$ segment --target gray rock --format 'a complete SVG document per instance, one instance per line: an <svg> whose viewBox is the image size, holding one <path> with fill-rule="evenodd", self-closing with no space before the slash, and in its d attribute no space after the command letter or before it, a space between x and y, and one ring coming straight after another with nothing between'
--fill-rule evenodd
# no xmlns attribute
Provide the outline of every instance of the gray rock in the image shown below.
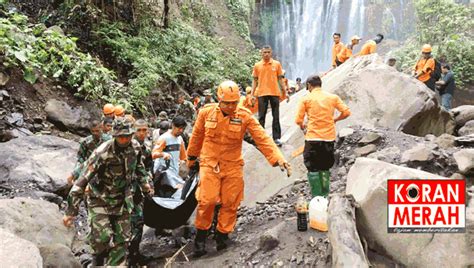
<svg viewBox="0 0 474 268"><path fill-rule="evenodd" d="M98 111L97 107L89 105L85 103L84 106L80 106L76 108L70 107L67 103L54 99L52 99L47 102L45 109L46 114L47 112L47 119L51 122L57 127L62 130L68 130L84 135L88 133L89 124L91 120L95 119L100 120L100 114Z"/></svg>
<svg viewBox="0 0 474 268"><path fill-rule="evenodd" d="M60 34L61 35L65 35L64 32L61 27L60 27L56 25L52 26L48 28L47 28L45 32L55 32Z"/></svg>
<svg viewBox="0 0 474 268"><path fill-rule="evenodd" d="M450 111L454 114L455 121L457 126L462 126L465 124L469 121L474 120L474 105L463 105L455 108Z"/></svg>
<svg viewBox="0 0 474 268"><path fill-rule="evenodd" d="M374 132L368 132L359 142L359 144L365 145L368 144L375 143L381 139L381 136L378 134Z"/></svg>
<svg viewBox="0 0 474 268"><path fill-rule="evenodd" d="M45 247L47 248L55 244L59 244L65 248L70 250L74 236L74 230L64 227L61 220L63 215L60 212L57 205L51 203L43 200L36 200L24 198L16 198L12 199L4 199L0 200L0 227L16 235L33 243L41 250ZM46 262L50 257L54 259L55 250L46 250L40 254ZM65 254L61 253L61 256L66 256ZM66 251L62 248L61 252ZM68 266L59 266L63 268Z"/></svg>
<svg viewBox="0 0 474 268"><path fill-rule="evenodd" d="M274 227L266 231L265 233L260 236L259 244L259 248L264 251L269 251L275 248L279 245L280 241L279 238L280 234L285 227L287 222L283 221Z"/></svg>
<svg viewBox="0 0 474 268"><path fill-rule="evenodd" d="M434 157L432 150L434 148L431 148L424 144L419 144L414 147L404 152L403 153L401 159L402 163L413 162L426 162L432 160Z"/></svg>
<svg viewBox="0 0 474 268"><path fill-rule="evenodd" d="M455 140L457 145L458 144L460 146L466 146L470 147L474 146L474 134L469 135L460 137L456 137Z"/></svg>
<svg viewBox="0 0 474 268"><path fill-rule="evenodd" d="M458 166L459 171L464 174L468 174L474 171L474 149L463 149L453 154L453 156Z"/></svg>
<svg viewBox="0 0 474 268"><path fill-rule="evenodd" d="M436 136L432 134L427 134L429 135L425 135L424 139L427 141L434 141L436 140Z"/></svg>
<svg viewBox="0 0 474 268"><path fill-rule="evenodd" d="M473 264L471 258L472 250L469 245L469 239L467 235L444 234L398 233L387 233L387 179L408 178L421 178L430 180L441 179L448 179L437 175L414 169L406 168L367 158L358 158L350 170L347 179L347 185L346 194L352 194L360 206L357 210L356 220L359 234L364 237L370 248L391 257L407 267L431 267L434 262L439 267L463 267ZM470 228L466 233L474 230Z"/></svg>
<svg viewBox="0 0 474 268"><path fill-rule="evenodd" d="M53 244L49 245L45 245L40 247L41 256L43 256L43 263L44 267L64 267L81 268L80 261L76 260L74 256L69 248L62 244Z"/></svg>
<svg viewBox="0 0 474 268"><path fill-rule="evenodd" d="M24 123L23 114L19 113L13 113L6 117L6 118L9 123L13 125L15 125L19 127L23 126Z"/></svg>
<svg viewBox="0 0 474 268"><path fill-rule="evenodd" d="M469 120L471 121L466 122L463 127L458 130L458 134L461 136L464 136L474 134L474 120Z"/></svg>
<svg viewBox="0 0 474 268"><path fill-rule="evenodd" d="M1 72L0 73L0 86L5 86L8 82L10 78L8 75Z"/></svg>
<svg viewBox="0 0 474 268"><path fill-rule="evenodd" d="M392 69L384 63L382 58L375 54L365 57L353 57L340 66L323 77L323 90L337 95L354 111L350 117L338 123L339 127L343 127L351 125L360 125L370 127L383 127L418 136L424 136L429 133L440 135L444 133L452 133L454 129L454 120L450 113L441 108L436 98L436 94L415 78Z"/></svg>
<svg viewBox="0 0 474 268"><path fill-rule="evenodd" d="M2 267L43 267L43 259L37 246L31 242L27 240L21 238L2 228L0 228L0 258Z"/></svg>
<svg viewBox="0 0 474 268"><path fill-rule="evenodd" d="M75 164L78 145L77 143L53 136L29 136L12 140L5 143L0 143L0 147L3 157L0 157L0 183L6 183L17 186L20 188L24 185L31 183L38 186L40 190L48 192L56 192L66 186L66 179L73 169Z"/></svg>
<svg viewBox="0 0 474 268"><path fill-rule="evenodd" d="M440 148L445 149L455 147L455 138L453 135L447 134L446 133L441 135L435 139L435 144L437 144Z"/></svg>
<svg viewBox="0 0 474 268"><path fill-rule="evenodd" d="M338 130L338 135L340 138L344 138L353 134L354 132L355 131L351 128L342 128L339 132Z"/></svg>
<svg viewBox="0 0 474 268"><path fill-rule="evenodd" d="M354 153L355 153L357 157L365 156L376 151L377 148L376 145L372 144L370 144L368 145L354 149Z"/></svg>
<svg viewBox="0 0 474 268"><path fill-rule="evenodd" d="M399 159L401 152L399 148L395 146L391 146L393 147L388 147L370 154L366 157L379 160L390 163L394 163L396 159Z"/></svg>

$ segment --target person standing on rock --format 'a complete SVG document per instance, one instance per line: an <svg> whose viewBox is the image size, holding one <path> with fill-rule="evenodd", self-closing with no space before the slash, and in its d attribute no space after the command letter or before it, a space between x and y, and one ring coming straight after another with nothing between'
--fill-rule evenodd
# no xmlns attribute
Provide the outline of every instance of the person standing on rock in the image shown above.
<svg viewBox="0 0 474 268"><path fill-rule="evenodd" d="M336 63L338 67L340 65L352 57L354 47L359 44L361 39L359 36L355 35L351 37L351 44L346 45L348 46L343 46L343 47L339 53L337 54Z"/></svg>
<svg viewBox="0 0 474 268"><path fill-rule="evenodd" d="M145 259L139 252L139 245L142 239L144 222L143 214L144 202L144 195L142 192L138 181L134 180L132 183L133 198L134 206L131 216L131 240L129 248L129 265L136 265ZM142 152L142 161L147 172L151 174L153 166L153 161L151 155L152 145L150 140L148 140L148 124L144 119L139 119L134 124L135 130L134 139L140 144Z"/></svg>
<svg viewBox="0 0 474 268"><path fill-rule="evenodd" d="M273 120L272 125L272 135L277 146L283 146L280 140L281 136L281 128L279 118L279 98L281 94L281 91L287 91L283 78L283 70L280 63L272 58L272 48L269 46L264 46L261 51L262 56L262 60L258 62L254 65L252 77L253 76L252 90L251 95L256 97L256 90L258 86L258 113L259 121L263 128L265 128L265 120L269 103L271 107Z"/></svg>
<svg viewBox="0 0 474 268"><path fill-rule="evenodd" d="M63 218L63 224L69 227L78 213L80 201L84 198L84 193L87 192L88 221L90 225L89 242L94 255L93 265L97 266L106 264L112 266L125 265L127 257L129 243L131 235L131 227L130 216L134 207L132 188L132 181L137 180L143 193L153 195L153 189L149 183L151 179L142 162L140 145L132 139L133 129L129 121L122 118L114 120L113 133L114 138L104 143L96 149L85 163L83 171L69 193L66 214Z"/></svg>
<svg viewBox="0 0 474 268"><path fill-rule="evenodd" d="M334 33L333 36L334 46L333 44L332 51L332 67L333 69L343 63L338 60L337 55L344 49L344 45L341 41L341 34L339 33Z"/></svg>
<svg viewBox="0 0 474 268"><path fill-rule="evenodd" d="M77 155L77 161L73 171L71 175L67 179L69 185L72 185L77 179L79 177L83 167L83 163L88 159L94 150L102 144L102 143L111 139L111 136L102 132L102 127L101 123L97 120L93 120L89 125L89 127L91 134L85 138L80 141L79 145L79 149Z"/></svg>
<svg viewBox="0 0 474 268"><path fill-rule="evenodd" d="M320 77L316 75L311 75L306 82L306 87L311 92L300 101L295 122L304 131L306 131L305 138L305 145L303 155L304 159L304 163L308 171L307 175L311 190L312 196L322 196L326 197L329 193L330 173L329 169L333 166L335 160L334 155L334 142L336 138L336 134L335 123L346 118L351 114L350 110L342 101L338 96L321 90L322 81ZM341 114L336 118L334 118L334 113L337 109ZM308 123L304 123L305 116Z"/></svg>
<svg viewBox="0 0 474 268"><path fill-rule="evenodd" d="M417 62L414 67L414 71L413 76L425 84L429 88L434 91L435 89L435 83L431 77L432 74L435 70L436 64L435 59L431 56L432 48L430 44L424 44L421 51L422 53L421 58Z"/></svg>
<svg viewBox="0 0 474 268"><path fill-rule="evenodd" d="M194 246L194 256L199 257L207 253L205 245L208 231L212 224L215 206L220 201L221 207L217 218L217 226L215 238L217 250L227 249L230 241L227 235L232 232L236 224L237 210L243 197L244 184L243 177L243 168L242 145L244 136L247 130L254 140L258 148L267 159L270 164L287 170L288 176L292 173L289 164L284 158L278 148L249 110L238 106L240 95L239 89L236 83L232 81L223 81L217 89L219 104L209 104L201 110L195 123L188 150L188 160L187 164L189 168L193 167L197 158L200 157L200 181L196 193L196 198L198 202L195 224L197 231Z"/></svg>
<svg viewBox="0 0 474 268"><path fill-rule="evenodd" d="M377 34L375 38L371 40L369 40L362 46L361 51L356 55L361 56L368 55L372 54L376 52L377 46L380 42L381 43L384 38L384 37L381 33Z"/></svg>
<svg viewBox="0 0 474 268"><path fill-rule="evenodd" d="M455 88L456 88L454 76L453 72L449 69L451 69L449 65L447 64L442 64L441 69L442 74L442 78L440 81L436 81L436 84L439 88L439 92L441 97L441 101L442 107L443 107L448 111L452 108L451 104Z"/></svg>

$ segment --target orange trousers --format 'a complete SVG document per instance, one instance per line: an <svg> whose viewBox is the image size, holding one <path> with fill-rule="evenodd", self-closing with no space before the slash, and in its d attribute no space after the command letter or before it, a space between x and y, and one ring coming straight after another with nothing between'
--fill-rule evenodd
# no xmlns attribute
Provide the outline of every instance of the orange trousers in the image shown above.
<svg viewBox="0 0 474 268"><path fill-rule="evenodd" d="M198 203L195 224L195 228L202 230L209 230L212 224L214 213L214 209L217 203L221 203L221 207L218 216L217 231L227 234L233 231L236 223L237 214L237 210L243 198L244 183L243 178L243 167L240 163L224 164L220 163L217 167L213 167L205 165L200 165L200 179L198 187L196 191L196 196Z"/></svg>

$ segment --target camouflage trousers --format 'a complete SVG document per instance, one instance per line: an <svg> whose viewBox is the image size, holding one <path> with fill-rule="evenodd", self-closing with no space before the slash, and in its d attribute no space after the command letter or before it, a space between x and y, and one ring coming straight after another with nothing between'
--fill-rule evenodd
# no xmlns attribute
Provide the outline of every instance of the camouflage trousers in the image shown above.
<svg viewBox="0 0 474 268"><path fill-rule="evenodd" d="M132 235L129 250L131 260L132 259L136 258L139 254L139 245L142 239L144 222L143 209L144 204L142 199L139 203L135 203L134 206L131 217L131 233Z"/></svg>
<svg viewBox="0 0 474 268"><path fill-rule="evenodd" d="M126 264L129 240L130 240L131 233L130 214L126 211L121 215L111 215L98 213L92 208L88 208L88 219L90 228L90 232L88 237L89 243L94 253L95 257L101 256L106 258L106 265L117 266Z"/></svg>

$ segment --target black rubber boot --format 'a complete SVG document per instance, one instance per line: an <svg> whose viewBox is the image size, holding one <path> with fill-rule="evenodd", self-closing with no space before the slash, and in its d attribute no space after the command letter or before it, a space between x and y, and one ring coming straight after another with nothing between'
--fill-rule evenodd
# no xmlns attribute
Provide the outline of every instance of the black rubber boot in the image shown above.
<svg viewBox="0 0 474 268"><path fill-rule="evenodd" d="M229 245L231 241L228 236L228 234L226 234L222 233L217 230L216 231L215 239L216 241L216 249L219 251L227 248Z"/></svg>
<svg viewBox="0 0 474 268"><path fill-rule="evenodd" d="M201 230L197 229L197 231L194 243L194 248L193 257L198 258L206 254L207 254L207 252L205 248L206 246L206 242L208 230Z"/></svg>

